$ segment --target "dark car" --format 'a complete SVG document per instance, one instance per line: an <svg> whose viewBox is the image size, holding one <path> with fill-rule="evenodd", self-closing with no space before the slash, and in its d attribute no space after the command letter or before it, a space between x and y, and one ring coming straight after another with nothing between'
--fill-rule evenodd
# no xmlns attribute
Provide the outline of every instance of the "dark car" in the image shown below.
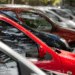
<svg viewBox="0 0 75 75"><path fill-rule="evenodd" d="M22 23L22 22L15 18L7 14L3 11L1 11L1 13L7 16L18 23L25 28L31 32L43 41L48 45L48 46L57 48L62 49L68 51L73 51L73 49L69 47L69 46L65 39L64 39L59 36L52 34L49 33L36 31L28 26ZM5 32L2 33L6 35L7 35L7 36L11 34L12 34L12 36L10 37L13 41L16 37L17 39L17 36L22 37L24 38L21 32L20 34L16 29L12 28L13 29L9 29L8 28L8 32L3 33ZM17 34L11 33L12 32L14 32ZM13 34L15 35L14 37ZM9 30L10 31L11 31L10 33ZM4 29L4 28L3 27L3 29ZM19 40L19 39L18 38L18 40Z"/></svg>

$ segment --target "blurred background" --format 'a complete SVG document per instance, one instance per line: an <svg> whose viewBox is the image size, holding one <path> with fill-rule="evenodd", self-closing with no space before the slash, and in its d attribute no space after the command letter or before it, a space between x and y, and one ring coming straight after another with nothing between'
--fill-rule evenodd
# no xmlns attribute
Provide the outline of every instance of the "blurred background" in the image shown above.
<svg viewBox="0 0 75 75"><path fill-rule="evenodd" d="M63 5L67 7L68 6L73 6L74 8L75 4L75 0L0 0L0 4L22 4L36 6L48 6L46 5L51 6L57 6L55 5L59 6L57 5L62 6L63 6Z"/></svg>

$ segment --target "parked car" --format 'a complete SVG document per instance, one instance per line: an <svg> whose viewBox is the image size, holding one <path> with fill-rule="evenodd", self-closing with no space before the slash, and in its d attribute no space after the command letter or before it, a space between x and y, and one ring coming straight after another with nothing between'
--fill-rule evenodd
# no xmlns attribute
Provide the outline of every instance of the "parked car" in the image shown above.
<svg viewBox="0 0 75 75"><path fill-rule="evenodd" d="M68 73L74 75L75 75L75 66L74 62L75 64L75 60L74 58L75 54L65 51L54 48L51 48L47 45L45 43L32 33L18 23L17 23L9 18L5 16L2 14L0 14L0 28L1 32L0 30L1 34L0 37L1 41L9 46L16 51L21 54L24 53L25 53L24 57L25 56L28 58L33 58L36 60L30 60L31 62L35 64L35 65L41 69L48 70L50 70L62 73L66 73L66 74ZM21 37L17 36L14 40L11 40L10 36L12 35L12 32L13 31L8 29L13 29L11 28L15 28L16 31L19 31L17 33L22 33L23 35L23 37ZM14 53L9 50L7 51L10 52L14 54ZM6 36L2 33L6 33L7 36ZM2 47L5 49L7 49L7 47ZM8 31L8 33L11 32L11 34L7 34ZM15 59L14 60L18 61L20 60ZM8 54L7 52L4 53ZM17 58L19 59L18 55ZM13 33L15 33L16 35L15 31ZM16 55L17 54L13 55L16 56Z"/></svg>
<svg viewBox="0 0 75 75"><path fill-rule="evenodd" d="M40 75L60 75L58 74L63 75L68 75L66 74L57 72L49 70L48 71L46 70L42 70L41 68L41 70L38 68L33 64L25 57L23 57L19 54L13 50L5 44L0 41L0 75L20 75L18 74L23 75L35 75L33 74Z"/></svg>
<svg viewBox="0 0 75 75"><path fill-rule="evenodd" d="M70 14L66 12L64 9L51 8L49 9L49 7L41 7L41 6L40 7L33 7L33 8L29 8L33 10L40 11L43 14L50 18L50 20L52 20L55 24L59 25L60 27L63 27L67 29L71 29L74 30L75 27L75 22L72 21L72 19L69 19L70 18L72 17L74 19L73 15ZM62 16L59 15L60 15L51 10L56 10L62 13L61 14ZM68 17L67 18L62 17L65 14L67 16L68 15ZM69 20L68 20L69 19Z"/></svg>
<svg viewBox="0 0 75 75"><path fill-rule="evenodd" d="M71 14L63 9L53 9L53 8L48 10L52 11L58 15L62 18L68 21L69 20L73 21L75 24L75 17Z"/></svg>
<svg viewBox="0 0 75 75"><path fill-rule="evenodd" d="M23 22L27 25L33 28L38 30L47 32L58 35L64 38L65 40L66 38L66 40L70 46L71 47L75 47L75 37L74 39L75 35L75 31L73 31L70 29L62 28L57 25L54 23L46 16L41 13L34 11L26 9L22 9L18 8L20 9L16 8L0 8L0 10L6 11L8 14L18 19ZM37 20L34 19L38 18L37 19Z"/></svg>
<svg viewBox="0 0 75 75"><path fill-rule="evenodd" d="M66 40L60 37L60 36L54 35L54 34L46 33L46 32L38 32L38 31L36 31L27 26L26 25L24 26L24 24L17 19L7 14L4 11L1 11L2 13L3 14L9 17L13 20L19 23L30 31L37 36L38 38L40 38L41 40L44 41L48 46L57 48L65 50L72 52L74 49L73 49L69 47L68 43L66 42ZM22 33L17 33L18 31L15 29L14 28L8 29L9 31L7 32L8 34L12 34L13 35L14 34L15 36L23 37ZM14 36L11 36L12 39L15 39L15 37ZM15 33L11 33L11 32L9 32L9 31L15 32ZM5 35L7 36L6 32L5 32ZM12 38L12 37L14 37L14 38ZM4 33L4 32L3 32ZM16 34L15 33L16 33Z"/></svg>

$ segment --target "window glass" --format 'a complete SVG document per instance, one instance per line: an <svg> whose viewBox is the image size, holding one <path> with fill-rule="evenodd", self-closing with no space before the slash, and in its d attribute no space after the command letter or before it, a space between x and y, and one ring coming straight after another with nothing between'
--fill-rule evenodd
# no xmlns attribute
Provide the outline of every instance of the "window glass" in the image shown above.
<svg viewBox="0 0 75 75"><path fill-rule="evenodd" d="M75 17L75 9L74 8L69 10L73 11L72 12Z"/></svg>
<svg viewBox="0 0 75 75"><path fill-rule="evenodd" d="M24 21L24 23L33 28L39 30L51 30L52 28L52 24L43 17L38 14L27 12L21 12L22 17Z"/></svg>
<svg viewBox="0 0 75 75"><path fill-rule="evenodd" d="M0 51L0 75L19 75L19 73L18 69L17 62L12 59L4 53Z"/></svg>
<svg viewBox="0 0 75 75"><path fill-rule="evenodd" d="M65 18L70 19L71 19L71 15L70 15L66 12L60 10L56 10L52 9L52 11L53 11L59 15Z"/></svg>
<svg viewBox="0 0 75 75"><path fill-rule="evenodd" d="M34 53L37 53L37 46L36 42L31 39L31 38L26 35L21 31L12 25L9 24L5 22L1 22L2 24L1 23L2 27L1 25L1 31L2 39L1 40L10 47L18 52L24 56L25 56L27 55L24 55L28 53L28 55L30 51L31 55L34 55Z"/></svg>
<svg viewBox="0 0 75 75"><path fill-rule="evenodd" d="M18 18L16 12L12 11L6 11L8 10L4 11L9 15L14 16L12 17Z"/></svg>
<svg viewBox="0 0 75 75"><path fill-rule="evenodd" d="M51 13L46 11L46 12L52 19L56 21L60 21L60 19L58 17Z"/></svg>
<svg viewBox="0 0 75 75"><path fill-rule="evenodd" d="M72 11L68 9L63 9L66 11L72 14L73 14Z"/></svg>

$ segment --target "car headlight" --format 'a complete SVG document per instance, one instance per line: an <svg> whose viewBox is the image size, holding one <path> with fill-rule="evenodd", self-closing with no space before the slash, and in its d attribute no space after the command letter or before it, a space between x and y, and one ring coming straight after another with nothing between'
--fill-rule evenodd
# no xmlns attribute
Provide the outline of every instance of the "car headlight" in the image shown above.
<svg viewBox="0 0 75 75"><path fill-rule="evenodd" d="M67 42L64 38L60 38L61 42L62 41L68 48L69 46Z"/></svg>

